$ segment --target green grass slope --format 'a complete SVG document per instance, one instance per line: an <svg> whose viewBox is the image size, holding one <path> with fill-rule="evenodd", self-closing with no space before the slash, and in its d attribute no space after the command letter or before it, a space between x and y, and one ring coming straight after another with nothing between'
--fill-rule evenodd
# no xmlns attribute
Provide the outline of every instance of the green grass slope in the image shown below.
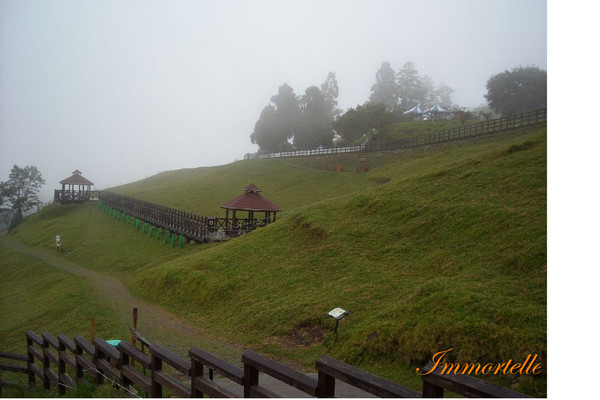
<svg viewBox="0 0 600 400"><path fill-rule="evenodd" d="M242 189L252 183L260 187L267 198L284 209L288 210L325 199L335 197L375 186L377 184L363 175L336 173L335 167L328 171L320 171L290 162L286 159L273 159L269 160L245 160L222 166L210 167L164 172L140 181L111 189L114 192L206 216L222 216L224 212L220 205L242 194Z"/></svg>
<svg viewBox="0 0 600 400"><path fill-rule="evenodd" d="M26 354L25 330L32 330L40 335L44 330L55 334L64 333L71 337L81 335L90 339L90 319L95 318L97 335L101 337L113 337L126 336L127 328L115 323L114 312L106 307L104 303L83 279L50 267L43 262L13 251L0 246L0 271L2 278L0 282L0 350Z"/></svg>
<svg viewBox="0 0 600 400"><path fill-rule="evenodd" d="M217 205L238 195L241 188L252 181L263 188L265 196L289 211L274 224L222 244L187 246L182 250L168 248L90 206L79 207L53 207L27 219L17 234L29 245L48 246L59 226L85 245L66 257L121 278L133 291L207 328L210 332L280 358L312 365L319 354L328 354L415 388L421 385L414 368L422 366L434 353L453 348L448 359L463 362L502 362L524 359L529 353L546 354L546 128L538 127L480 140L446 145L416 152L398 153L395 161L385 162L363 174L339 173L311 167L312 159L242 161L221 167L169 172L117 189L121 193L199 213L222 215ZM545 396L545 377L502 377L499 383L529 394ZM326 312L338 306L351 310L351 316L341 321L337 339L333 334L333 322Z"/></svg>

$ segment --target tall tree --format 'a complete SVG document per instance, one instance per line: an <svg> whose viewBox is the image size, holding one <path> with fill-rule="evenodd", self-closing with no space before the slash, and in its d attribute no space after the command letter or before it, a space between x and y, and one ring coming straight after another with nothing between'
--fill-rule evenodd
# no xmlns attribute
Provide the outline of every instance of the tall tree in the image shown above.
<svg viewBox="0 0 600 400"><path fill-rule="evenodd" d="M338 84L335 73L329 72L328 76L321 86L321 90L324 96L327 107L332 116L333 117L337 116L340 111L337 107L337 100L339 93L339 89Z"/></svg>
<svg viewBox="0 0 600 400"><path fill-rule="evenodd" d="M260 117L257 121L253 132L250 136L252 143L258 145L263 150L269 152L276 152L281 151L284 144L282 141L281 132L282 130L275 115L275 107L270 104L265 106L261 113Z"/></svg>
<svg viewBox="0 0 600 400"><path fill-rule="evenodd" d="M22 219L23 213L29 210L39 203L39 191L45 182L41 174L35 166L27 166L23 168L14 165L10 173L8 181L0 183L0 204L8 203L14 212Z"/></svg>
<svg viewBox="0 0 600 400"><path fill-rule="evenodd" d="M391 112L395 111L398 105L398 86L396 82L396 74L388 61L382 63L380 68L376 74L376 81L371 88L371 93L369 101L373 104L384 103L386 110Z"/></svg>
<svg viewBox="0 0 600 400"><path fill-rule="evenodd" d="M313 149L319 146L331 146L333 141L334 133L332 126L333 118L332 103L320 89L315 86L310 86L300 100L301 114L300 122L297 126L294 135L294 146L298 149Z"/></svg>
<svg viewBox="0 0 600 400"><path fill-rule="evenodd" d="M288 84L283 84L278 89L278 93L271 98L271 104L267 105L262 111L259 119L256 123L254 132L250 136L251 142L259 145L260 149L269 152L276 152L285 150L289 146L287 141L293 137L294 131L300 120L300 114L299 101L292 88Z"/></svg>
<svg viewBox="0 0 600 400"><path fill-rule="evenodd" d="M282 84L278 90L278 94L272 97L271 102L276 106L275 114L282 127L281 135L286 141L292 138L294 134L294 130L298 123L301 114L299 104L299 100L294 91L288 84Z"/></svg>
<svg viewBox="0 0 600 400"><path fill-rule="evenodd" d="M424 102L426 98L427 90L422 81L417 70L412 62L406 62L397 75L398 92L400 101L400 110L405 111L411 109L411 108Z"/></svg>
<svg viewBox="0 0 600 400"><path fill-rule="evenodd" d="M546 107L547 103L547 72L537 67L524 67L520 66L512 69L511 71L506 70L489 78L486 85L488 92L484 95L490 108L496 112L501 114L521 112L538 108Z"/></svg>
<svg viewBox="0 0 600 400"><path fill-rule="evenodd" d="M440 105L444 107L450 107L453 105L452 98L452 94L454 93L454 89L451 88L442 82L435 90L435 94L434 95L435 99L435 103Z"/></svg>

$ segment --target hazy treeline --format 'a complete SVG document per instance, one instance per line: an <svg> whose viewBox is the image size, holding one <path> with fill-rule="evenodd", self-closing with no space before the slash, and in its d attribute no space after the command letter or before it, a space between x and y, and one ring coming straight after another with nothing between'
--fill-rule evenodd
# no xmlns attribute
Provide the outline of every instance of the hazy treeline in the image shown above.
<svg viewBox="0 0 600 400"><path fill-rule="evenodd" d="M280 86L277 93L270 99L270 103L264 107L250 137L252 143L259 145L261 151L272 152L312 149L322 146L331 147L334 142L345 145L350 144L370 133L375 134L392 123L401 120L406 111L417 105L428 108L436 104L446 107L452 106L451 96L454 90L443 84L435 86L432 79L427 76L420 76L412 62L408 62L396 73L388 62L384 62L376 74L370 97L366 102L343 112L337 107L339 88L335 73L329 72L325 80L320 86L309 86L301 97L286 83Z"/></svg>

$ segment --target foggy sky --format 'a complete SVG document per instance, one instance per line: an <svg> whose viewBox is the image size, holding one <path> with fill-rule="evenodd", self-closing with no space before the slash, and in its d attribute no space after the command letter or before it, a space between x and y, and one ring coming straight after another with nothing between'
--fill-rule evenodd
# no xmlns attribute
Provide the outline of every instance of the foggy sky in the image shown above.
<svg viewBox="0 0 600 400"><path fill-rule="evenodd" d="M299 96L311 85L320 86L330 70L336 74L339 86L338 106L343 110L367 101L381 63L388 60L396 72L411 60L421 76L428 75L437 84L444 83L454 89L453 102L470 108L484 104L485 83L492 75L522 65L547 69L546 0L480 0L240 1L63 1L0 0L0 180L5 181L13 165L37 165L46 181L41 199L50 200L60 181L77 168L100 189L142 179L160 171L226 164L258 150L248 139L261 112L282 83L288 83Z"/></svg>

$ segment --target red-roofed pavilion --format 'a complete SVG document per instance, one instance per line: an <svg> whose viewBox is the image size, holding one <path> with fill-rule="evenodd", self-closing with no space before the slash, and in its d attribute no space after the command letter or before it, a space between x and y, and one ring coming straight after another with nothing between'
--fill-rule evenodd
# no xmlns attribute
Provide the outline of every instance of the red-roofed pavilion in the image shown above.
<svg viewBox="0 0 600 400"><path fill-rule="evenodd" d="M283 210L280 207L265 198L258 193L262 190L254 184L251 184L242 190L245 192L240 196L220 206L226 210L226 226L230 226L234 230L249 231L276 221L276 212ZM247 219L239 219L237 213L239 211L248 211ZM254 212L264 212L264 218L261 219L255 218ZM232 219L229 221L229 211L232 210Z"/></svg>
<svg viewBox="0 0 600 400"><path fill-rule="evenodd" d="M72 176L65 179L59 182L62 186L62 190L55 190L55 197L54 201L62 204L71 203L76 203L89 201L91 197L91 187L94 183L82 176L82 172L78 170L72 171Z"/></svg>

